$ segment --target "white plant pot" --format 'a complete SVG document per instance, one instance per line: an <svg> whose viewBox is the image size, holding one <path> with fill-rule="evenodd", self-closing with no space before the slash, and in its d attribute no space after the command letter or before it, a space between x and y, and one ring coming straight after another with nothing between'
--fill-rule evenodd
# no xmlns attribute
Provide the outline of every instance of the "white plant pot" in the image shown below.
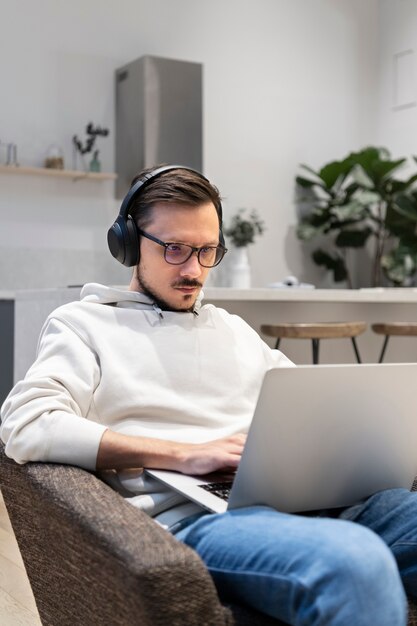
<svg viewBox="0 0 417 626"><path fill-rule="evenodd" d="M233 260L230 266L230 285L232 288L243 289L250 288L251 282L251 277L249 260L247 247L236 247L233 251Z"/></svg>

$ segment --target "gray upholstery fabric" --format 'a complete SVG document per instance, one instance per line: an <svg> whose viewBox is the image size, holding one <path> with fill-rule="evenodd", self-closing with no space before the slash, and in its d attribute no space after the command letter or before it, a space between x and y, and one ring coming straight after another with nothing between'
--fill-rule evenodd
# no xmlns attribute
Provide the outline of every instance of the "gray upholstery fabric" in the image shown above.
<svg viewBox="0 0 417 626"><path fill-rule="evenodd" d="M208 570L195 552L175 539L145 514L136 509L94 475L76 467L53 464L31 463L21 466L6 458L2 444L0 450L0 486L33 591L42 622L46 626L137 626L185 626L278 625L277 621L244 607L222 606Z"/></svg>
<svg viewBox="0 0 417 626"><path fill-rule="evenodd" d="M258 626L278 626L283 623L242 606L220 601L210 576L198 555L172 537L145 514L133 507L94 475L73 466L31 463L21 466L6 458L2 444L0 450L0 485L44 626L105 626ZM417 626L417 606L413 601L410 605L409 626Z"/></svg>

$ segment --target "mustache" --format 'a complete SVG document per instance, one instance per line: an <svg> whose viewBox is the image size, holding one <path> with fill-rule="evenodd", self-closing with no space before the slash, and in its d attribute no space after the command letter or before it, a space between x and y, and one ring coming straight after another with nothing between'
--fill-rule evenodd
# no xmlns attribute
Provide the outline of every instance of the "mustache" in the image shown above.
<svg viewBox="0 0 417 626"><path fill-rule="evenodd" d="M183 279L178 281L177 281L172 284L172 287L176 288L187 287L191 287L189 288L196 287L202 287L203 285L199 281L190 279Z"/></svg>

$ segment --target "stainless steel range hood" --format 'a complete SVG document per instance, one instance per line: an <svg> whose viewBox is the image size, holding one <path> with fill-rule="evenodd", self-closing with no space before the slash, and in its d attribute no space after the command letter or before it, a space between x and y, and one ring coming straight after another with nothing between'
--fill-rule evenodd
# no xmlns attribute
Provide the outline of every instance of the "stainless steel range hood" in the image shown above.
<svg viewBox="0 0 417 626"><path fill-rule="evenodd" d="M124 196L128 189L132 179L142 168L152 166L159 163L179 163L202 171L202 64L150 56L144 56L116 70L116 121L115 136L116 144L115 155L117 175L116 194L119 198Z"/></svg>

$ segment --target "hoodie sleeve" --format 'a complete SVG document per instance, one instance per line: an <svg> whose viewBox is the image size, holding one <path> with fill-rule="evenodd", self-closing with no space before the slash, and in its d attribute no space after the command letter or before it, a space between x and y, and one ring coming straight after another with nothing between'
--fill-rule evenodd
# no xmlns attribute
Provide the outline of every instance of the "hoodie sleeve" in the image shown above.
<svg viewBox="0 0 417 626"><path fill-rule="evenodd" d="M267 361L268 367L274 368L281 367L297 367L286 355L279 350L271 348L262 340L265 357Z"/></svg>
<svg viewBox="0 0 417 626"><path fill-rule="evenodd" d="M100 365L97 356L85 340L69 325L63 321L55 318L50 318L45 324L39 342L37 359L27 373L24 379L16 384L5 401L1 409L1 426L0 435L6 446L6 454L20 464L30 461L41 461L73 464L88 469L94 469L100 441L106 427L96 422L86 419L94 391L100 380Z"/></svg>

